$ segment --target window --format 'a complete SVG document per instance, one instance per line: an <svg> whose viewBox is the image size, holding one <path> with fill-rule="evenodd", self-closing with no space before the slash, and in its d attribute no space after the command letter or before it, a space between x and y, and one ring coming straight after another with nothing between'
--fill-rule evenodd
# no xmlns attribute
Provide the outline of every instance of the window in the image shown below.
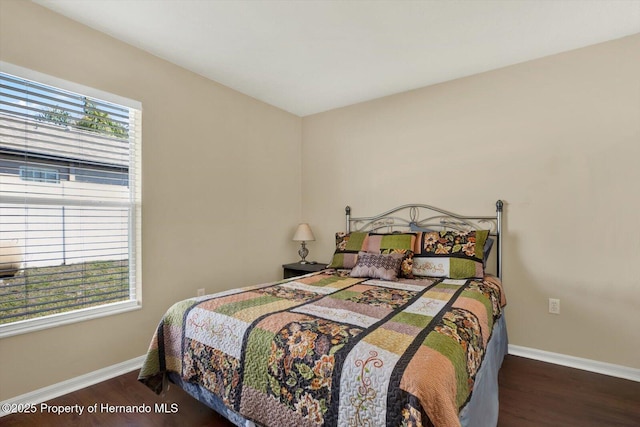
<svg viewBox="0 0 640 427"><path fill-rule="evenodd" d="M20 177L22 180L31 181L53 183L59 183L60 181L58 170L54 169L50 169L40 168L25 166L20 166Z"/></svg>
<svg viewBox="0 0 640 427"><path fill-rule="evenodd" d="M0 337L11 335L138 308L140 304L141 261L141 206L140 183L141 108L140 103L0 62L0 196Z"/></svg>

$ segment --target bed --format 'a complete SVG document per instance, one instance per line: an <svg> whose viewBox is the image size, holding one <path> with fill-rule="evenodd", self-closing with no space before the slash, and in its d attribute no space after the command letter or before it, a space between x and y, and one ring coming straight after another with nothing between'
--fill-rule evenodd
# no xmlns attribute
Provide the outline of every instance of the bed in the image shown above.
<svg viewBox="0 0 640 427"><path fill-rule="evenodd" d="M327 270L275 282L241 288L178 302L165 313L153 337L138 379L159 394L171 381L239 426L471 426L478 427L498 425L498 372L507 348L507 334L503 311L506 301L502 285L502 201L497 201L495 216L464 216L423 204L404 205L372 217L352 217L350 207L346 207L346 230L336 233L336 248Z"/></svg>

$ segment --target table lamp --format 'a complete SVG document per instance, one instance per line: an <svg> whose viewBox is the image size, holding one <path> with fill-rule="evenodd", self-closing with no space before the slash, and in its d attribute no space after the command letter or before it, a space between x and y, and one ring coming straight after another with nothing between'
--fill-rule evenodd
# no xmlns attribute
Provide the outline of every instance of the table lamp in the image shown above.
<svg viewBox="0 0 640 427"><path fill-rule="evenodd" d="M310 251L306 247L306 242L316 240L311 229L307 223L302 223L298 225L298 226L292 240L301 242L301 246L298 253L301 258L300 264L307 264L306 257Z"/></svg>

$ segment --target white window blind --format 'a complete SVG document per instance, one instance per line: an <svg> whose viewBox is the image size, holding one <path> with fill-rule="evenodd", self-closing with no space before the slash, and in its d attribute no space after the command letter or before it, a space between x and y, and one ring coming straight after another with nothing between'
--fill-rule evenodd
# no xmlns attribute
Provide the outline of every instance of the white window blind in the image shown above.
<svg viewBox="0 0 640 427"><path fill-rule="evenodd" d="M108 100L115 97L87 88L81 93L68 90L62 86L80 87L63 81L54 86L0 71L0 336L58 324L138 306L140 275L140 150L141 110ZM86 92L97 93L103 97L90 96Z"/></svg>

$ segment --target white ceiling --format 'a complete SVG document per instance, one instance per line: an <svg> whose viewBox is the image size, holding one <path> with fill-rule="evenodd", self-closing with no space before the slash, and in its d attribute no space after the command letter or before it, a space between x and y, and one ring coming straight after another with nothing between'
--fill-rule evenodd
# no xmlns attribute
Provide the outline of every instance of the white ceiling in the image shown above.
<svg viewBox="0 0 640 427"><path fill-rule="evenodd" d="M39 4L164 59L258 99L300 116L311 114L482 72L640 32L640 0L434 0L416 1L324 0L290 1L262 0L33 0Z"/></svg>

